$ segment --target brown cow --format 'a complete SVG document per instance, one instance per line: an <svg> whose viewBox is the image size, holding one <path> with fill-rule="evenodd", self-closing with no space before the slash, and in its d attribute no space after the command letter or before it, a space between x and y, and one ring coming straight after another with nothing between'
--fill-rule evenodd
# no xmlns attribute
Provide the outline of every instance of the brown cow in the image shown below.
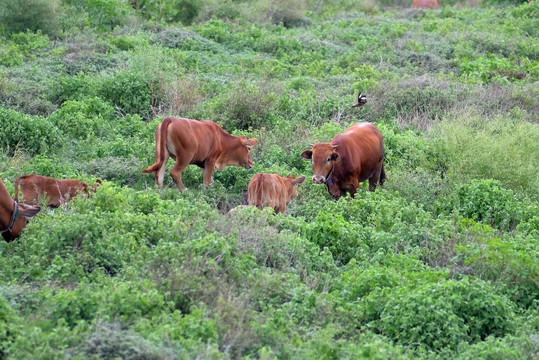
<svg viewBox="0 0 539 360"><path fill-rule="evenodd" d="M182 192L185 188L181 176L184 169L190 164L194 164L204 169L203 183L206 188L213 182L212 175L214 169L221 170L230 165L238 166L250 169L253 164L250 152L251 147L257 143L257 139L247 139L243 136L238 137L228 134L218 125L212 122L170 117L166 117L156 129L156 149L155 153L156 163L146 169L142 170L145 174L155 172L156 184L162 189L166 163L169 157L177 160L170 173L177 186Z"/></svg>
<svg viewBox="0 0 539 360"><path fill-rule="evenodd" d="M33 174L31 175L25 175L18 177L15 183L15 190L14 199L19 202L19 183L21 190L21 201L28 203L35 203L47 197L47 205L50 207L58 207L65 204L79 194L89 195L89 191L95 192L98 186L101 185L101 181L97 180L97 185L93 184L89 184L76 179L56 179L39 175Z"/></svg>
<svg viewBox="0 0 539 360"><path fill-rule="evenodd" d="M413 0L412 7L417 8L436 9L440 8L439 7L437 0Z"/></svg>
<svg viewBox="0 0 539 360"><path fill-rule="evenodd" d="M358 123L351 126L342 134L336 135L330 143L320 143L314 144L312 150L303 151L301 156L306 159L312 159L313 169L313 184L326 184L329 192L337 199L348 191L353 198L361 181L369 180L369 190L374 192L378 181L382 186L385 179L383 159L385 152L382 135L376 125L369 123Z"/></svg>
<svg viewBox="0 0 539 360"><path fill-rule="evenodd" d="M265 207L271 207L276 212L284 213L286 209L286 202L290 201L298 196L297 185L303 183L305 179L305 176L301 176L297 178L290 176L282 177L276 174L269 174L259 173L254 175L249 183L248 188L249 205L262 209Z"/></svg>
<svg viewBox="0 0 539 360"><path fill-rule="evenodd" d="M19 204L13 200L1 179L0 180L0 233L7 242L11 242L18 237L28 222L28 219L36 215L40 210L40 206L31 206L23 204Z"/></svg>

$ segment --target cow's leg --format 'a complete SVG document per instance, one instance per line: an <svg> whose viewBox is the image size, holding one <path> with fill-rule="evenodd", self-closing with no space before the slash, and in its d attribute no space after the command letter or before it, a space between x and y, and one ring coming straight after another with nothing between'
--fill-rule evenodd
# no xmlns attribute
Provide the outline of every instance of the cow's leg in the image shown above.
<svg viewBox="0 0 539 360"><path fill-rule="evenodd" d="M166 172L166 165L168 160L170 156L169 152L165 149L164 160L163 164L155 173L156 185L158 185L160 191L162 190L165 172ZM157 157L157 150L156 152L156 159ZM181 171L180 173L180 180L181 178Z"/></svg>
<svg viewBox="0 0 539 360"><path fill-rule="evenodd" d="M209 185L214 182L212 175L215 168L215 162L209 162L209 161L204 164L203 180L204 188L208 188Z"/></svg>
<svg viewBox="0 0 539 360"><path fill-rule="evenodd" d="M355 198L355 195L359 186L359 182L358 179L354 179L353 178L352 183L346 184L346 188L344 189L343 190L343 195L345 192L349 192L351 196L351 198Z"/></svg>
<svg viewBox="0 0 539 360"><path fill-rule="evenodd" d="M378 164L376 169L373 175L369 180L369 191L374 192L376 188L377 183L379 182L380 176L382 170L383 164L383 160L381 160Z"/></svg>
<svg viewBox="0 0 539 360"><path fill-rule="evenodd" d="M172 169L171 168L170 174L172 177L177 187L183 192L186 188L182 180L181 175L183 171L189 164L189 160L183 160L178 157L176 162Z"/></svg>

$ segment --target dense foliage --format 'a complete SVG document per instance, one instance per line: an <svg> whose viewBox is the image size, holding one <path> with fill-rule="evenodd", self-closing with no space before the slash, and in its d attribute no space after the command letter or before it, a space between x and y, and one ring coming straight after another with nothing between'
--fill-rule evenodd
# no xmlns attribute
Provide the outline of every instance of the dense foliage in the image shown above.
<svg viewBox="0 0 539 360"><path fill-rule="evenodd" d="M12 243L0 242L0 359L237 359L327 359L350 358L389 359L532 359L539 356L539 2L441 1L439 11L410 9L408 2L283 0L14 0L0 3L0 177L12 195L17 176L33 173L60 178L76 178L92 183L101 178L104 184L91 197L80 197L57 209L45 209L29 223L22 236ZM311 164L299 156L312 142L327 141L356 121L375 122L385 138L387 183L373 194L362 183L356 197L334 200L321 185L305 182L283 216L251 208L225 215L241 202L241 193L256 172L276 172L282 175L312 175ZM252 152L255 165L251 171L232 166L214 174L215 183L204 191L199 167L187 167L182 177L189 190L181 194L167 172L163 192L157 192L153 177L139 171L153 163L156 125L167 115L215 121L231 133L259 139ZM351 109L359 90L367 94L368 104L358 110Z"/></svg>

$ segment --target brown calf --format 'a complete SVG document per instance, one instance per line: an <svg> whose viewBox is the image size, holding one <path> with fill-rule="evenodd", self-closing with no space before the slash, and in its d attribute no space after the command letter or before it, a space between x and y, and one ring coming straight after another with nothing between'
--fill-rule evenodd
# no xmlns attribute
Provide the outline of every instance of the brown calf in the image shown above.
<svg viewBox="0 0 539 360"><path fill-rule="evenodd" d="M155 155L156 163L141 171L145 173L155 172L156 185L162 188L166 162L171 156L176 162L170 173L178 188L182 191L186 189L181 177L183 171L191 163L204 169L203 182L206 188L213 182L212 175L215 169L222 170L229 165L239 166L249 169L253 166L250 149L257 143L257 139L247 139L242 136L238 137L229 134L218 125L212 122L170 117L166 117L159 125L156 130L156 136Z"/></svg>
<svg viewBox="0 0 539 360"><path fill-rule="evenodd" d="M47 197L47 205L50 207L58 207L68 202L79 194L89 195L89 191L95 192L98 186L101 185L101 181L97 179L97 185L86 183L76 179L56 179L39 175L34 174L21 176L16 180L15 187L15 192L14 199L19 202L19 184L21 191L21 197L20 201L28 203L36 203Z"/></svg>
<svg viewBox="0 0 539 360"><path fill-rule="evenodd" d="M273 208L276 213L278 212L283 213L286 209L286 202L290 201L298 196L297 185L303 183L305 179L305 176L301 176L297 178L290 176L282 177L276 174L267 174L259 173L254 175L248 186L248 198L249 206L255 206L260 209L267 207Z"/></svg>

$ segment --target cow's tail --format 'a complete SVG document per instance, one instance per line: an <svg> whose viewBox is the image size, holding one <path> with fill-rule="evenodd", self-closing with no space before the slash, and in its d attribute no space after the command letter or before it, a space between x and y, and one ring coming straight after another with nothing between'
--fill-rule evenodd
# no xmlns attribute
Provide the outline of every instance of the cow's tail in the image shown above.
<svg viewBox="0 0 539 360"><path fill-rule="evenodd" d="M143 173L150 173L158 171L164 164L166 147L166 139L167 129L173 118L167 117L162 122L160 125L159 134L156 131L156 155L158 152L159 157L156 156L156 163L147 168L142 170Z"/></svg>
<svg viewBox="0 0 539 360"><path fill-rule="evenodd" d="M384 186L383 185L386 179L386 175L384 167L384 163L382 161L382 166L379 181L380 186Z"/></svg>
<svg viewBox="0 0 539 360"><path fill-rule="evenodd" d="M257 180L249 184L248 193L248 205L258 207L256 208L262 209L263 205L263 184L264 178L260 173L256 175Z"/></svg>
<svg viewBox="0 0 539 360"><path fill-rule="evenodd" d="M24 175L22 176L21 176L16 179L15 186L14 197L13 197L15 201L19 202L18 196L19 190L19 184L21 180L23 180L28 177L28 175Z"/></svg>

